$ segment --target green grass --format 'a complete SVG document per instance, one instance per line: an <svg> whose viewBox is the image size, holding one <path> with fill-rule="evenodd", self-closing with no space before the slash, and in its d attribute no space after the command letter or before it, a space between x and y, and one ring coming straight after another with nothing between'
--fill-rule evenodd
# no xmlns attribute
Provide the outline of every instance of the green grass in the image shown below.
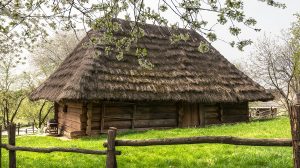
<svg viewBox="0 0 300 168"><path fill-rule="evenodd" d="M240 167L263 168L292 167L292 147L259 147L213 144L196 144L194 145L160 146L142 147L117 147L117 150L122 151L122 155L117 157L118 165L121 168L166 167L170 168L177 167L216 167L233 168ZM291 138L288 118L283 117L274 120L246 123L231 125L213 126L205 128L172 129L168 130L152 130L141 132L136 132L132 131L119 133L117 139L140 139L195 136L216 135L220 136L223 135L254 138ZM105 167L105 156L89 155L69 153L58 153L45 154L26 152L17 152L17 167L27 168L54 168L58 167L69 168L84 168ZM84 138L72 140L63 140L53 137L31 136L17 137L16 142L18 146L45 147L75 147L89 149L96 149L103 150L102 144L106 140L105 136L89 138ZM7 167L7 161L8 155L6 150L3 150L3 167ZM2 141L6 142L6 138Z"/></svg>

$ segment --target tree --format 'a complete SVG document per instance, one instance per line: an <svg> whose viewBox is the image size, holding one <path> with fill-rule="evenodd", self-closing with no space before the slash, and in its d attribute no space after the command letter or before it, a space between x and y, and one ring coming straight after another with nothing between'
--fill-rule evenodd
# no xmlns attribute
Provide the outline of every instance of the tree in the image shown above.
<svg viewBox="0 0 300 168"><path fill-rule="evenodd" d="M78 35L76 38L72 32L60 32L56 34L52 37L51 38L47 38L39 42L34 48L30 55L31 61L32 59L31 63L35 69L35 77L36 79L36 75L41 77L41 79L44 79L50 75L60 64L64 59L65 57L71 53L78 43L80 39L82 39L86 32L82 31L78 31L77 35ZM33 78L26 78L29 79L33 80Z"/></svg>
<svg viewBox="0 0 300 168"><path fill-rule="evenodd" d="M283 33L280 37L275 38L267 37L266 35L254 46L256 47L252 61L252 66L249 70L252 77L258 81L266 86L271 88L275 88L280 94L283 98L284 104L288 112L293 104L294 106L296 94L300 92L300 51L300 32L300 18L297 14L297 21L293 23L291 29Z"/></svg>
<svg viewBox="0 0 300 168"><path fill-rule="evenodd" d="M253 42L248 39L240 40L238 36L243 29L239 25L244 25L256 31L260 29L255 28L256 20L245 15L243 8L244 1L240 0L189 0L173 1L159 0L155 1L133 0L109 0L103 1L81 0L66 0L58 1L54 0L50 1L38 0L4 0L0 2L0 53L6 53L19 51L26 46L30 48L40 38L44 38L49 34L49 30L73 30L76 35L77 26L85 29L92 28L98 30L105 30L102 37L97 39L90 39L92 43L106 43L115 45L113 50L111 47L106 47L106 51L118 51L117 58L122 60L124 51L138 39L142 37L144 33L140 25L149 22L157 25L168 26L177 29L180 21L182 27L193 29L205 36L212 42L218 39L217 35L214 31L214 25L218 24L226 26L232 35L237 37L235 41L228 42L231 46L235 46L241 50L247 45ZM131 35L117 40L112 34L120 29L121 26L111 20L117 17L122 17L128 20L133 20L131 27ZM285 4L279 3L273 0L257 0L268 5L280 8L286 8ZM188 35L182 34L173 34L171 39L175 41L186 39ZM178 18L179 22L175 23L169 23L165 16L170 14ZM217 19L213 21L200 17L206 13L210 13L215 15ZM146 55L137 52L138 59ZM199 50L206 46L208 45L200 43Z"/></svg>
<svg viewBox="0 0 300 168"><path fill-rule="evenodd" d="M26 96L26 91L22 89L22 84L19 83L17 75L13 73L14 67L15 69L17 62L18 64L21 60L22 62L21 57L18 58L10 55L9 57L0 57L0 105L0 109L2 116L2 121L4 125L5 129L8 124L13 122L14 121L16 116L19 111L21 105Z"/></svg>

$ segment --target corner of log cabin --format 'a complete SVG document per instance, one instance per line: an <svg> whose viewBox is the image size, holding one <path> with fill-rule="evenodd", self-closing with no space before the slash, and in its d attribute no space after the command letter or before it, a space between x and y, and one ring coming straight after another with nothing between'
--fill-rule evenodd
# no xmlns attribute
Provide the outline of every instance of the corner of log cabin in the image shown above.
<svg viewBox="0 0 300 168"><path fill-rule="evenodd" d="M85 105L82 103L68 103L62 104L64 103L59 103L58 108L58 126L61 133L66 136L70 138L74 138L78 137L83 136L86 134L86 115L84 114L85 112ZM67 111L64 111L64 106L67 106Z"/></svg>

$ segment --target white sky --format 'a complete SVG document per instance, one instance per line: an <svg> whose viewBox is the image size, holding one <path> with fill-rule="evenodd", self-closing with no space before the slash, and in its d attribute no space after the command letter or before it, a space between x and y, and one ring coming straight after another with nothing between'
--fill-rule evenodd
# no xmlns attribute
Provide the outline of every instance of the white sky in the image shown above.
<svg viewBox="0 0 300 168"><path fill-rule="evenodd" d="M278 35L280 34L281 30L286 29L290 27L291 22L295 20L295 16L293 16L296 12L300 13L300 0L276 0L280 2L284 2L288 7L285 9L280 9L269 6L257 0L244 0L244 9L247 17L252 17L256 19L258 23L256 27L261 29L261 32L256 32L250 28L242 27L242 33L240 37L242 39L252 39L254 42L265 34ZM235 63L242 63L248 60L251 56L250 54L253 49L253 45L246 47L243 52L239 51L237 48L233 48L228 44L219 40L213 43L213 46L223 54L230 62ZM228 32L228 26L218 25L214 27L219 38L223 39L229 42L235 39ZM169 21L174 23L179 21L178 17L169 9L164 15ZM211 24L215 24L216 18L211 12L209 13L205 13L201 16ZM147 6L151 6L152 8L157 9L157 0L145 1ZM26 65L18 68L19 72L30 68L30 65ZM29 53L23 53L27 55Z"/></svg>

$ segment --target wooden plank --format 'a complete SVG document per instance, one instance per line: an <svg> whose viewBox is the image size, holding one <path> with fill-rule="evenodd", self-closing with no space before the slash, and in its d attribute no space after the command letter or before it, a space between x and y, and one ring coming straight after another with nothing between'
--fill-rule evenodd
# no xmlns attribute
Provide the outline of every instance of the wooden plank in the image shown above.
<svg viewBox="0 0 300 168"><path fill-rule="evenodd" d="M127 121L105 121L103 128L103 130L108 128L111 127L115 127L119 129L130 129L131 127L131 121L129 120ZM95 124L92 126L96 127L99 126L99 123L92 123Z"/></svg>
<svg viewBox="0 0 300 168"><path fill-rule="evenodd" d="M176 119L178 116L176 112L160 113L143 113L145 114L138 112L136 112L135 115L135 119Z"/></svg>
<svg viewBox="0 0 300 168"><path fill-rule="evenodd" d="M157 119L155 120L135 120L135 128L139 128L154 127L176 127L177 125L177 120L175 119Z"/></svg>
<svg viewBox="0 0 300 168"><path fill-rule="evenodd" d="M86 129L87 123L87 117L88 107L86 103L84 105L83 103L82 110L82 114L80 115L81 129L82 131L86 132L87 127Z"/></svg>
<svg viewBox="0 0 300 168"><path fill-rule="evenodd" d="M220 116L219 115L216 111L215 113L210 112L206 112L205 114L205 118L212 119L216 119Z"/></svg>
<svg viewBox="0 0 300 168"><path fill-rule="evenodd" d="M104 127L104 123L105 109L106 111L105 107L105 103L102 103L101 109L102 108L101 112L101 116L100 129L101 133L103 133Z"/></svg>
<svg viewBox="0 0 300 168"><path fill-rule="evenodd" d="M91 103L90 102L87 106L87 120L86 133L87 135L91 135L90 132L91 134L92 126L93 115L93 111L92 107L93 107Z"/></svg>
<svg viewBox="0 0 300 168"><path fill-rule="evenodd" d="M133 105L133 110L131 118L132 118L131 123L131 129L134 129L135 121L134 116L135 118L136 108L136 104Z"/></svg>
<svg viewBox="0 0 300 168"><path fill-rule="evenodd" d="M217 118L211 119L206 118L205 123L206 124L221 124L221 121L218 119Z"/></svg>
<svg viewBox="0 0 300 168"><path fill-rule="evenodd" d="M200 127L205 127L205 116L206 112L204 111L203 104L199 104L198 109L199 116L200 120Z"/></svg>

